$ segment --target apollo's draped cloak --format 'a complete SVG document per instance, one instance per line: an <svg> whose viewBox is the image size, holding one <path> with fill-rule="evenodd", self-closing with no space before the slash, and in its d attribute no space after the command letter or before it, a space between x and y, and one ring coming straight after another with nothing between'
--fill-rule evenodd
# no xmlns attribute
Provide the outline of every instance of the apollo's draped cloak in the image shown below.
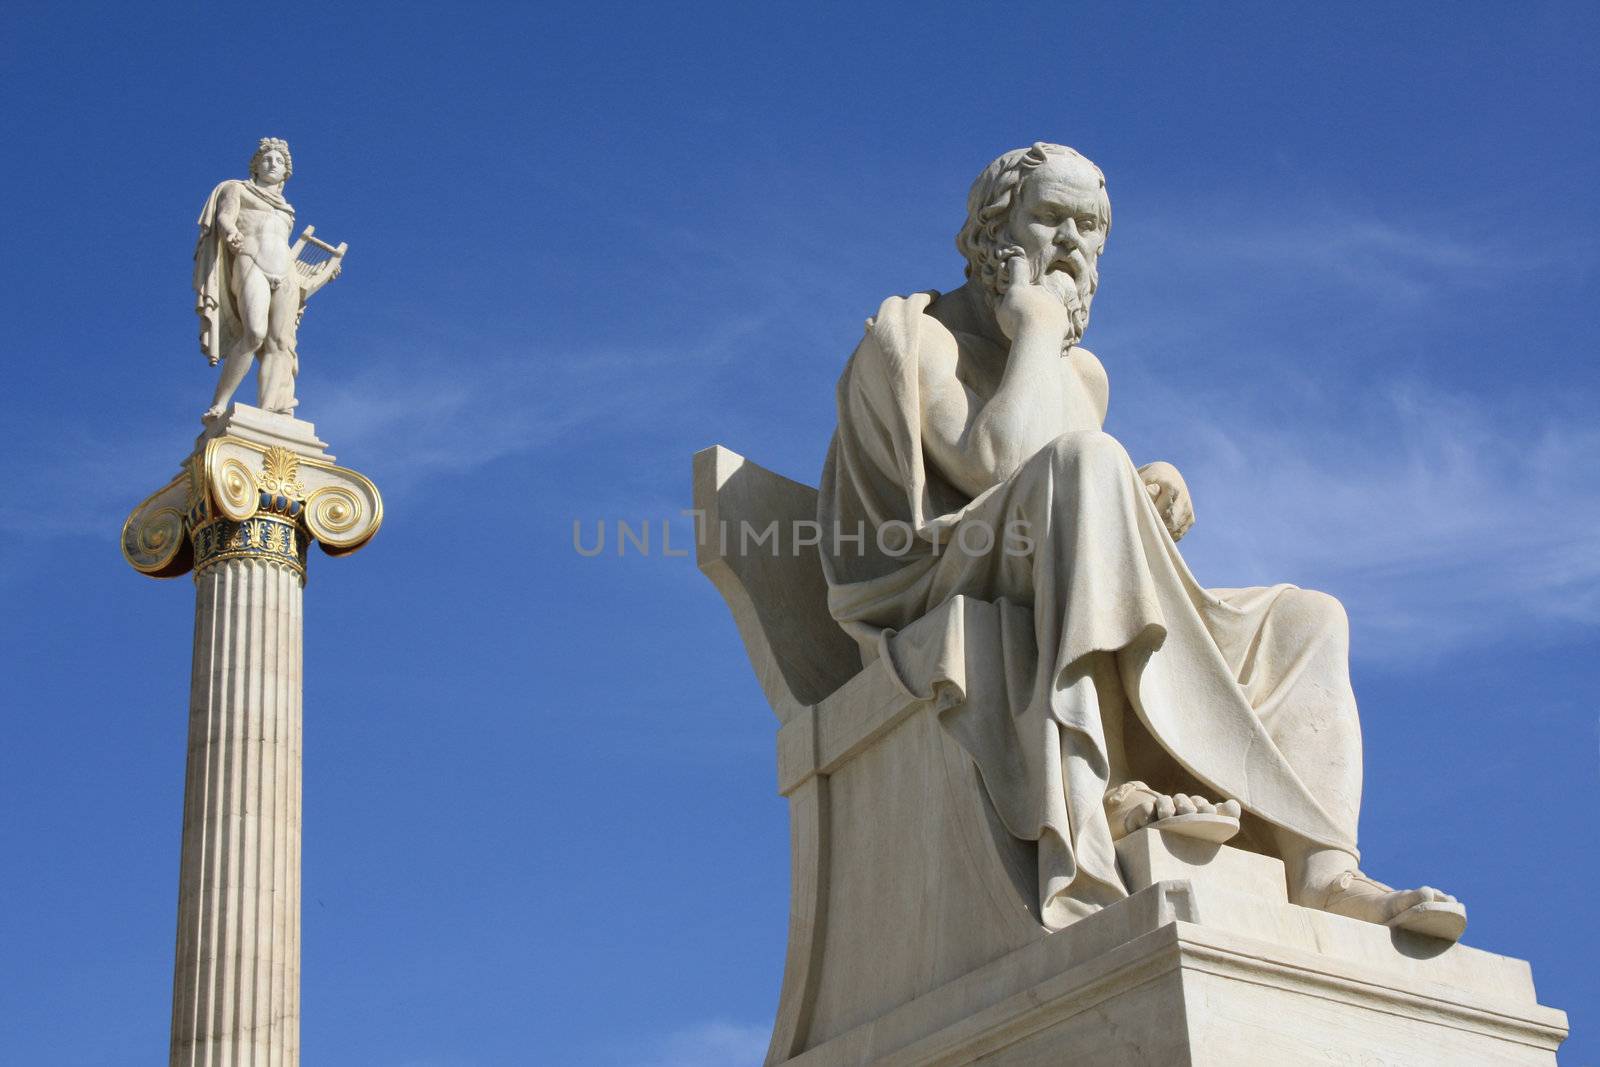
<svg viewBox="0 0 1600 1067"><path fill-rule="evenodd" d="M974 760L998 815L1012 835L1039 843L1040 917L1053 928L1125 895L1102 802L1110 772L1099 700L1125 698L1154 739L1216 796L1236 798L1249 813L1316 843L1355 852L1354 827L1326 812L1287 763L1267 727L1280 704L1348 689L1348 679L1318 655L1273 656L1261 652L1277 603L1292 586L1205 591L1191 575L1121 446L1095 428L1065 433L1005 481L968 500L922 450L918 360L920 331L945 328L924 314L934 293L886 300L850 361L837 387L838 420L820 487L819 509L830 610L862 648L863 658L896 657L895 633L957 594L992 604L992 646L944 651L967 660L969 676L986 678L941 720ZM1014 522L1025 522L1035 544L1025 553L1003 531ZM897 525L881 540L872 536L889 522ZM859 543L850 539L860 526L868 535Z"/></svg>
<svg viewBox="0 0 1600 1067"><path fill-rule="evenodd" d="M284 199L266 194L250 181L231 179L218 184L210 194L197 221L200 231L194 257L195 263L193 285L196 296L196 313L201 319L200 348L213 365L225 357L228 344L242 332L232 284L232 273L236 268L236 257L215 224L221 194L230 185L240 186L242 195L253 196L268 206L287 215L293 227L294 209Z"/></svg>

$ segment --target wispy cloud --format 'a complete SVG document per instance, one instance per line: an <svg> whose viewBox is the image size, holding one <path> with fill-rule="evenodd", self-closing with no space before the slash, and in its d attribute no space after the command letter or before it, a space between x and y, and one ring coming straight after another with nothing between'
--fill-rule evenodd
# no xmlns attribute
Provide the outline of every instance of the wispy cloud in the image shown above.
<svg viewBox="0 0 1600 1067"><path fill-rule="evenodd" d="M9 537L93 536L114 540L126 515L146 496L153 494L177 475L190 440L182 436L184 431L157 433L152 418L139 428L149 431L105 435L70 426L53 430L47 438L40 437L39 452L20 465L12 490L0 503L0 531ZM195 419L192 431L197 435L201 427Z"/></svg>
<svg viewBox="0 0 1600 1067"><path fill-rule="evenodd" d="M1600 468L1600 430L1586 417L1549 412L1537 418L1414 386L1395 386L1335 412L1313 404L1265 406L1218 397L1164 408L1194 413L1164 436L1179 441L1201 524L1184 550L1201 581L1215 585L1265 584L1280 581L1323 588L1344 600L1354 620L1357 654L1378 658L1434 654L1508 633L1538 634L1553 626L1600 627Z"/></svg>
<svg viewBox="0 0 1600 1067"><path fill-rule="evenodd" d="M1138 450L1150 443L1184 470L1195 496L1199 523L1182 549L1204 584L1250 585L1286 581L1339 595L1352 615L1355 655L1367 658L1415 657L1600 622L1600 432L1591 414L1598 397L1527 374L1495 392L1486 383L1506 380L1504 367L1477 366L1492 354L1462 353L1448 365L1400 349L1390 336L1419 337L1481 309L1515 272L1531 287L1585 258L1589 246L1539 241L1533 251L1490 249L1447 231L1331 203L1289 218L1268 208L1219 212L1230 224L1200 227L1158 219L1133 232L1135 247L1118 251L1138 313L1092 339L1113 377L1113 428ZM1359 324L1329 333L1328 310L1347 306L1361 315ZM1351 330L1360 330L1361 362L1346 360ZM1459 373L1476 368L1485 388L1473 394ZM1184 270L1192 262L1220 269Z"/></svg>
<svg viewBox="0 0 1600 1067"><path fill-rule="evenodd" d="M1112 232L1105 271L1114 285L1120 277L1135 283L1183 275L1182 284L1226 292L1245 301L1266 297L1316 301L1337 292L1388 309L1414 311L1431 299L1454 294L1491 294L1514 278L1558 270L1564 278L1583 274L1595 258L1596 242L1585 235L1552 233L1493 240L1457 224L1445 226L1425 220L1396 218L1329 198L1318 204L1210 204L1202 215L1191 205L1161 208Z"/></svg>
<svg viewBox="0 0 1600 1067"><path fill-rule="evenodd" d="M1491 264L1488 248L1451 237L1402 226L1376 217L1318 216L1287 224L1231 226L1204 243L1212 254L1228 261L1231 267L1250 266L1271 272L1287 268L1299 274L1330 278L1349 288L1388 300L1425 298L1444 284L1489 288L1498 281L1497 271L1509 265L1503 253L1497 252Z"/></svg>
<svg viewBox="0 0 1600 1067"><path fill-rule="evenodd" d="M636 1056L626 1061L641 1067L758 1067L764 1060L768 1046L770 1027L715 1020L688 1026L666 1035L652 1048L641 1048Z"/></svg>
<svg viewBox="0 0 1600 1067"><path fill-rule="evenodd" d="M439 475L477 468L508 456L534 451L579 429L612 422L637 428L677 418L703 401L709 371L745 348L764 325L760 317L736 314L677 344L625 350L498 352L467 361L433 358L437 353L411 351L404 365L369 370L360 376L328 384L316 400L317 422L338 428L340 448L353 454L382 455L390 466L389 483L402 490Z"/></svg>

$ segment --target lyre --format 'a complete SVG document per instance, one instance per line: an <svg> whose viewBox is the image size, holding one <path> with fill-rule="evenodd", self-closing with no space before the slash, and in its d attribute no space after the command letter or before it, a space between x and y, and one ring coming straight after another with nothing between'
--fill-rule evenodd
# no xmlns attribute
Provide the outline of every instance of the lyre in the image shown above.
<svg viewBox="0 0 1600 1067"><path fill-rule="evenodd" d="M292 247L293 263L306 299L338 274L342 259L348 248L347 243L342 242L335 247L315 237L315 227L308 224Z"/></svg>

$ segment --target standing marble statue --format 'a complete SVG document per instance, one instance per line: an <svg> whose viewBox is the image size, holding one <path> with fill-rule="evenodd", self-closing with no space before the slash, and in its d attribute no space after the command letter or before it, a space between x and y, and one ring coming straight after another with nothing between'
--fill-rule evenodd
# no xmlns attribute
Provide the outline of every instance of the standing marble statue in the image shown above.
<svg viewBox="0 0 1600 1067"><path fill-rule="evenodd" d="M1358 868L1357 828L1362 782L1361 737L1348 671L1347 622L1336 599L1296 588L1205 589L1191 574L1176 546L1195 519L1184 478L1166 462L1136 468L1118 442L1103 432L1109 382L1100 361L1082 345L1111 219L1102 172L1072 148L1038 142L995 159L973 184L957 245L967 261L965 284L953 292L889 298L872 321L838 384L838 427L819 490L822 529L877 531L863 540L822 539L830 610L871 661L889 637L961 594L999 611L1004 685L951 711L943 721L973 758L997 815L1016 838L1037 842L1040 916L1047 927L1059 927L1125 897L1114 843L1146 825L1221 841L1243 827L1251 847L1283 859L1292 903L1454 940L1466 925L1464 907L1435 889L1394 890Z"/></svg>
<svg viewBox="0 0 1600 1067"><path fill-rule="evenodd" d="M294 171L287 142L264 137L250 163L249 180L225 180L213 189L199 217L200 235L195 252L194 288L201 324L200 347L213 366L221 362L222 369L207 419L220 417L254 362L259 361L258 406L269 412L291 414L296 405L294 382L298 372L296 332L308 298L340 272L346 245L330 246L313 237L314 228L308 226L297 243L290 243L295 218L292 206L284 198L283 187ZM300 259L307 245L329 256L316 264Z"/></svg>

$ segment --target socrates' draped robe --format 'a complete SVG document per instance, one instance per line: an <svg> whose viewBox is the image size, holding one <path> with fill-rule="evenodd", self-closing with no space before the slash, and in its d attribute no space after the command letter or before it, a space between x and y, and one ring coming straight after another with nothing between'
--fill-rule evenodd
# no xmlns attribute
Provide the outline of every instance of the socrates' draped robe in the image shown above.
<svg viewBox="0 0 1600 1067"><path fill-rule="evenodd" d="M924 314L933 293L886 300L851 359L837 387L838 422L821 483L818 508L831 613L861 645L864 660L895 655L894 633L958 594L994 605L996 646L956 653L998 657L999 667L981 673L1000 682L972 689L941 720L974 760L999 818L1015 837L1038 842L1041 918L1055 928L1125 895L1102 802L1110 774L1099 692L1117 685L1155 740L1214 794L1313 842L1354 852L1357 797L1315 798L1274 740L1275 727L1298 718L1352 714L1342 615L1299 611L1294 586L1207 591L1190 573L1121 445L1095 427L1065 432L1005 480L970 500L922 449L918 367L919 334L944 326Z"/></svg>

